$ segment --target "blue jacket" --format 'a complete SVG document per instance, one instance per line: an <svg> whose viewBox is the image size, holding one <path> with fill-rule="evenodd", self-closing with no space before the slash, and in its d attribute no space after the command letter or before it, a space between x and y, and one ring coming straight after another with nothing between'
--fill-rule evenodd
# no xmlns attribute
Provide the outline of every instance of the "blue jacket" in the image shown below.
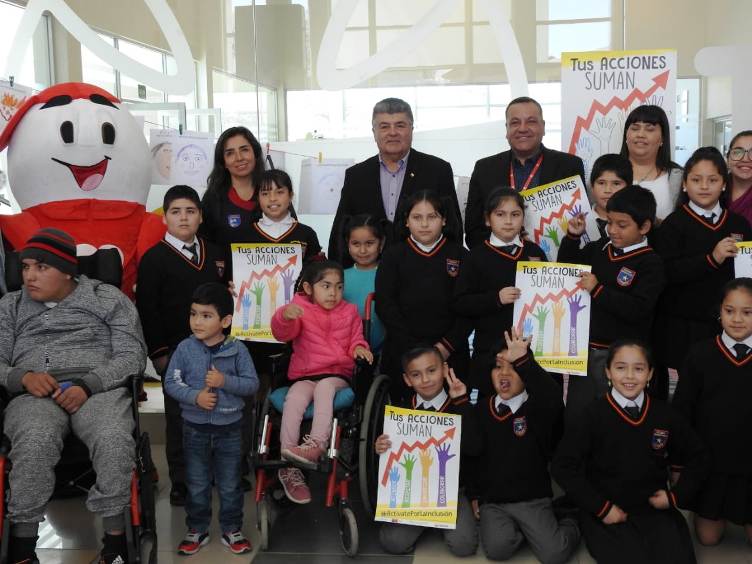
<svg viewBox="0 0 752 564"><path fill-rule="evenodd" d="M229 337L215 354L211 354L210 349L193 335L180 342L171 358L165 377L164 385L166 392L181 404L183 418L187 421L198 424L228 425L241 419L244 402L242 396L250 396L258 390L259 382L252 360L245 346L239 341ZM217 403L213 410L206 410L198 406L196 402L199 392L205 388L205 377L212 365L224 375L224 387L214 389L217 394Z"/></svg>

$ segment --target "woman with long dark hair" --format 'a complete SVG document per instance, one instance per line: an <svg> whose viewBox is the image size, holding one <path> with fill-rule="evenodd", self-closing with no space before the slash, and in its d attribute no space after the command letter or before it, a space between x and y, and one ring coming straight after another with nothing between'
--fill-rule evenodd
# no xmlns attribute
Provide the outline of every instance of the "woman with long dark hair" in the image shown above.
<svg viewBox="0 0 752 564"><path fill-rule="evenodd" d="M736 134L732 139L726 156L729 170L729 178L727 190L729 210L741 215L752 225L752 130L745 130Z"/></svg>

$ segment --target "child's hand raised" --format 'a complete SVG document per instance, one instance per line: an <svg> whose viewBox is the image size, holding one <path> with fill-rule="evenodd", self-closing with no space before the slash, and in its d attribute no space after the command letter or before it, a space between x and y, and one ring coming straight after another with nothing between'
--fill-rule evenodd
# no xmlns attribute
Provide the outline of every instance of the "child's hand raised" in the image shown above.
<svg viewBox="0 0 752 564"><path fill-rule="evenodd" d="M510 332L505 331L504 336L507 346L506 350L502 351L499 355L500 357L510 363L512 363L526 355L530 343L532 339L532 335L525 337L517 333L516 328L511 328Z"/></svg>
<svg viewBox="0 0 752 564"><path fill-rule="evenodd" d="M736 240L730 237L726 237L718 242L712 252L712 256L715 261L720 264L724 262L727 258L731 258L736 256L738 252L738 249L736 245Z"/></svg>
<svg viewBox="0 0 752 564"><path fill-rule="evenodd" d="M616 505L612 505L612 506L607 514L602 520L604 524L609 525L621 523L626 522L628 515L621 508Z"/></svg>
<svg viewBox="0 0 752 564"><path fill-rule="evenodd" d="M670 504L667 492L663 488L655 492L648 500L650 505L655 508L660 510L664 510L670 508Z"/></svg>
<svg viewBox="0 0 752 564"><path fill-rule="evenodd" d="M579 274L580 282L579 280L578 285L586 291L591 292L598 285L598 279L593 273L584 271Z"/></svg>
<svg viewBox="0 0 752 564"><path fill-rule="evenodd" d="M585 232L586 228L585 215L580 213L573 217L568 220L567 227L567 233L572 236L579 237Z"/></svg>
<svg viewBox="0 0 752 564"><path fill-rule="evenodd" d="M458 378L456 376L453 369L445 362L443 365L443 372L444 378L447 383L449 396L453 399L459 398L467 393L466 385Z"/></svg>
<svg viewBox="0 0 752 564"><path fill-rule="evenodd" d="M207 387L202 390L199 393L196 399L196 404L203 409L208 410L213 410L216 405L217 401L217 395L213 392Z"/></svg>
<svg viewBox="0 0 752 564"><path fill-rule="evenodd" d="M521 292L520 288L512 287L504 287L499 292L499 299L501 303L505 305L510 304L520 298Z"/></svg>
<svg viewBox="0 0 752 564"><path fill-rule="evenodd" d="M224 383L224 375L220 372L212 365L210 369L206 374L205 383L207 387L214 388L219 388L223 387Z"/></svg>
<svg viewBox="0 0 752 564"><path fill-rule="evenodd" d="M362 359L366 360L371 365L373 361L373 355L371 351L366 348L362 346L358 346L354 349L353 356L356 359Z"/></svg>
<svg viewBox="0 0 752 564"><path fill-rule="evenodd" d="M304 310L299 305L295 304L288 304L284 309L282 313L282 317L286 320L290 321L296 319L304 315Z"/></svg>
<svg viewBox="0 0 752 564"><path fill-rule="evenodd" d="M392 444L387 434L381 434L376 440L374 446L376 453L380 455L387 451L391 448Z"/></svg>

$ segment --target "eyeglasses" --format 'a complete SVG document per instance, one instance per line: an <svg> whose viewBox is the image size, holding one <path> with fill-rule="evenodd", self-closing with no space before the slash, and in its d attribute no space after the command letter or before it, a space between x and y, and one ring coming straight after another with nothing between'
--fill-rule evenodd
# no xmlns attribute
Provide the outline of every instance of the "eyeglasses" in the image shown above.
<svg viewBox="0 0 752 564"><path fill-rule="evenodd" d="M741 148L741 147L730 149L729 154L729 158L734 161L739 161L745 158L745 156L750 160L752 160L752 148L748 149Z"/></svg>

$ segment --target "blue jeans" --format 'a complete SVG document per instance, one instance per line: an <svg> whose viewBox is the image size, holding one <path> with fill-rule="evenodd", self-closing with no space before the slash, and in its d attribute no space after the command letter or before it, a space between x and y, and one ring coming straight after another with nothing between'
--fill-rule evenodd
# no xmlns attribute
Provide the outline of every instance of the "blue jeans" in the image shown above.
<svg viewBox="0 0 752 564"><path fill-rule="evenodd" d="M220 503L219 520L222 532L232 532L242 528L244 495L240 482L241 476L242 446L241 429L237 427L233 429L209 432L197 429L188 424L183 424L183 444L187 492L186 507L186 527L202 533L208 530L211 520L212 479L217 488Z"/></svg>

